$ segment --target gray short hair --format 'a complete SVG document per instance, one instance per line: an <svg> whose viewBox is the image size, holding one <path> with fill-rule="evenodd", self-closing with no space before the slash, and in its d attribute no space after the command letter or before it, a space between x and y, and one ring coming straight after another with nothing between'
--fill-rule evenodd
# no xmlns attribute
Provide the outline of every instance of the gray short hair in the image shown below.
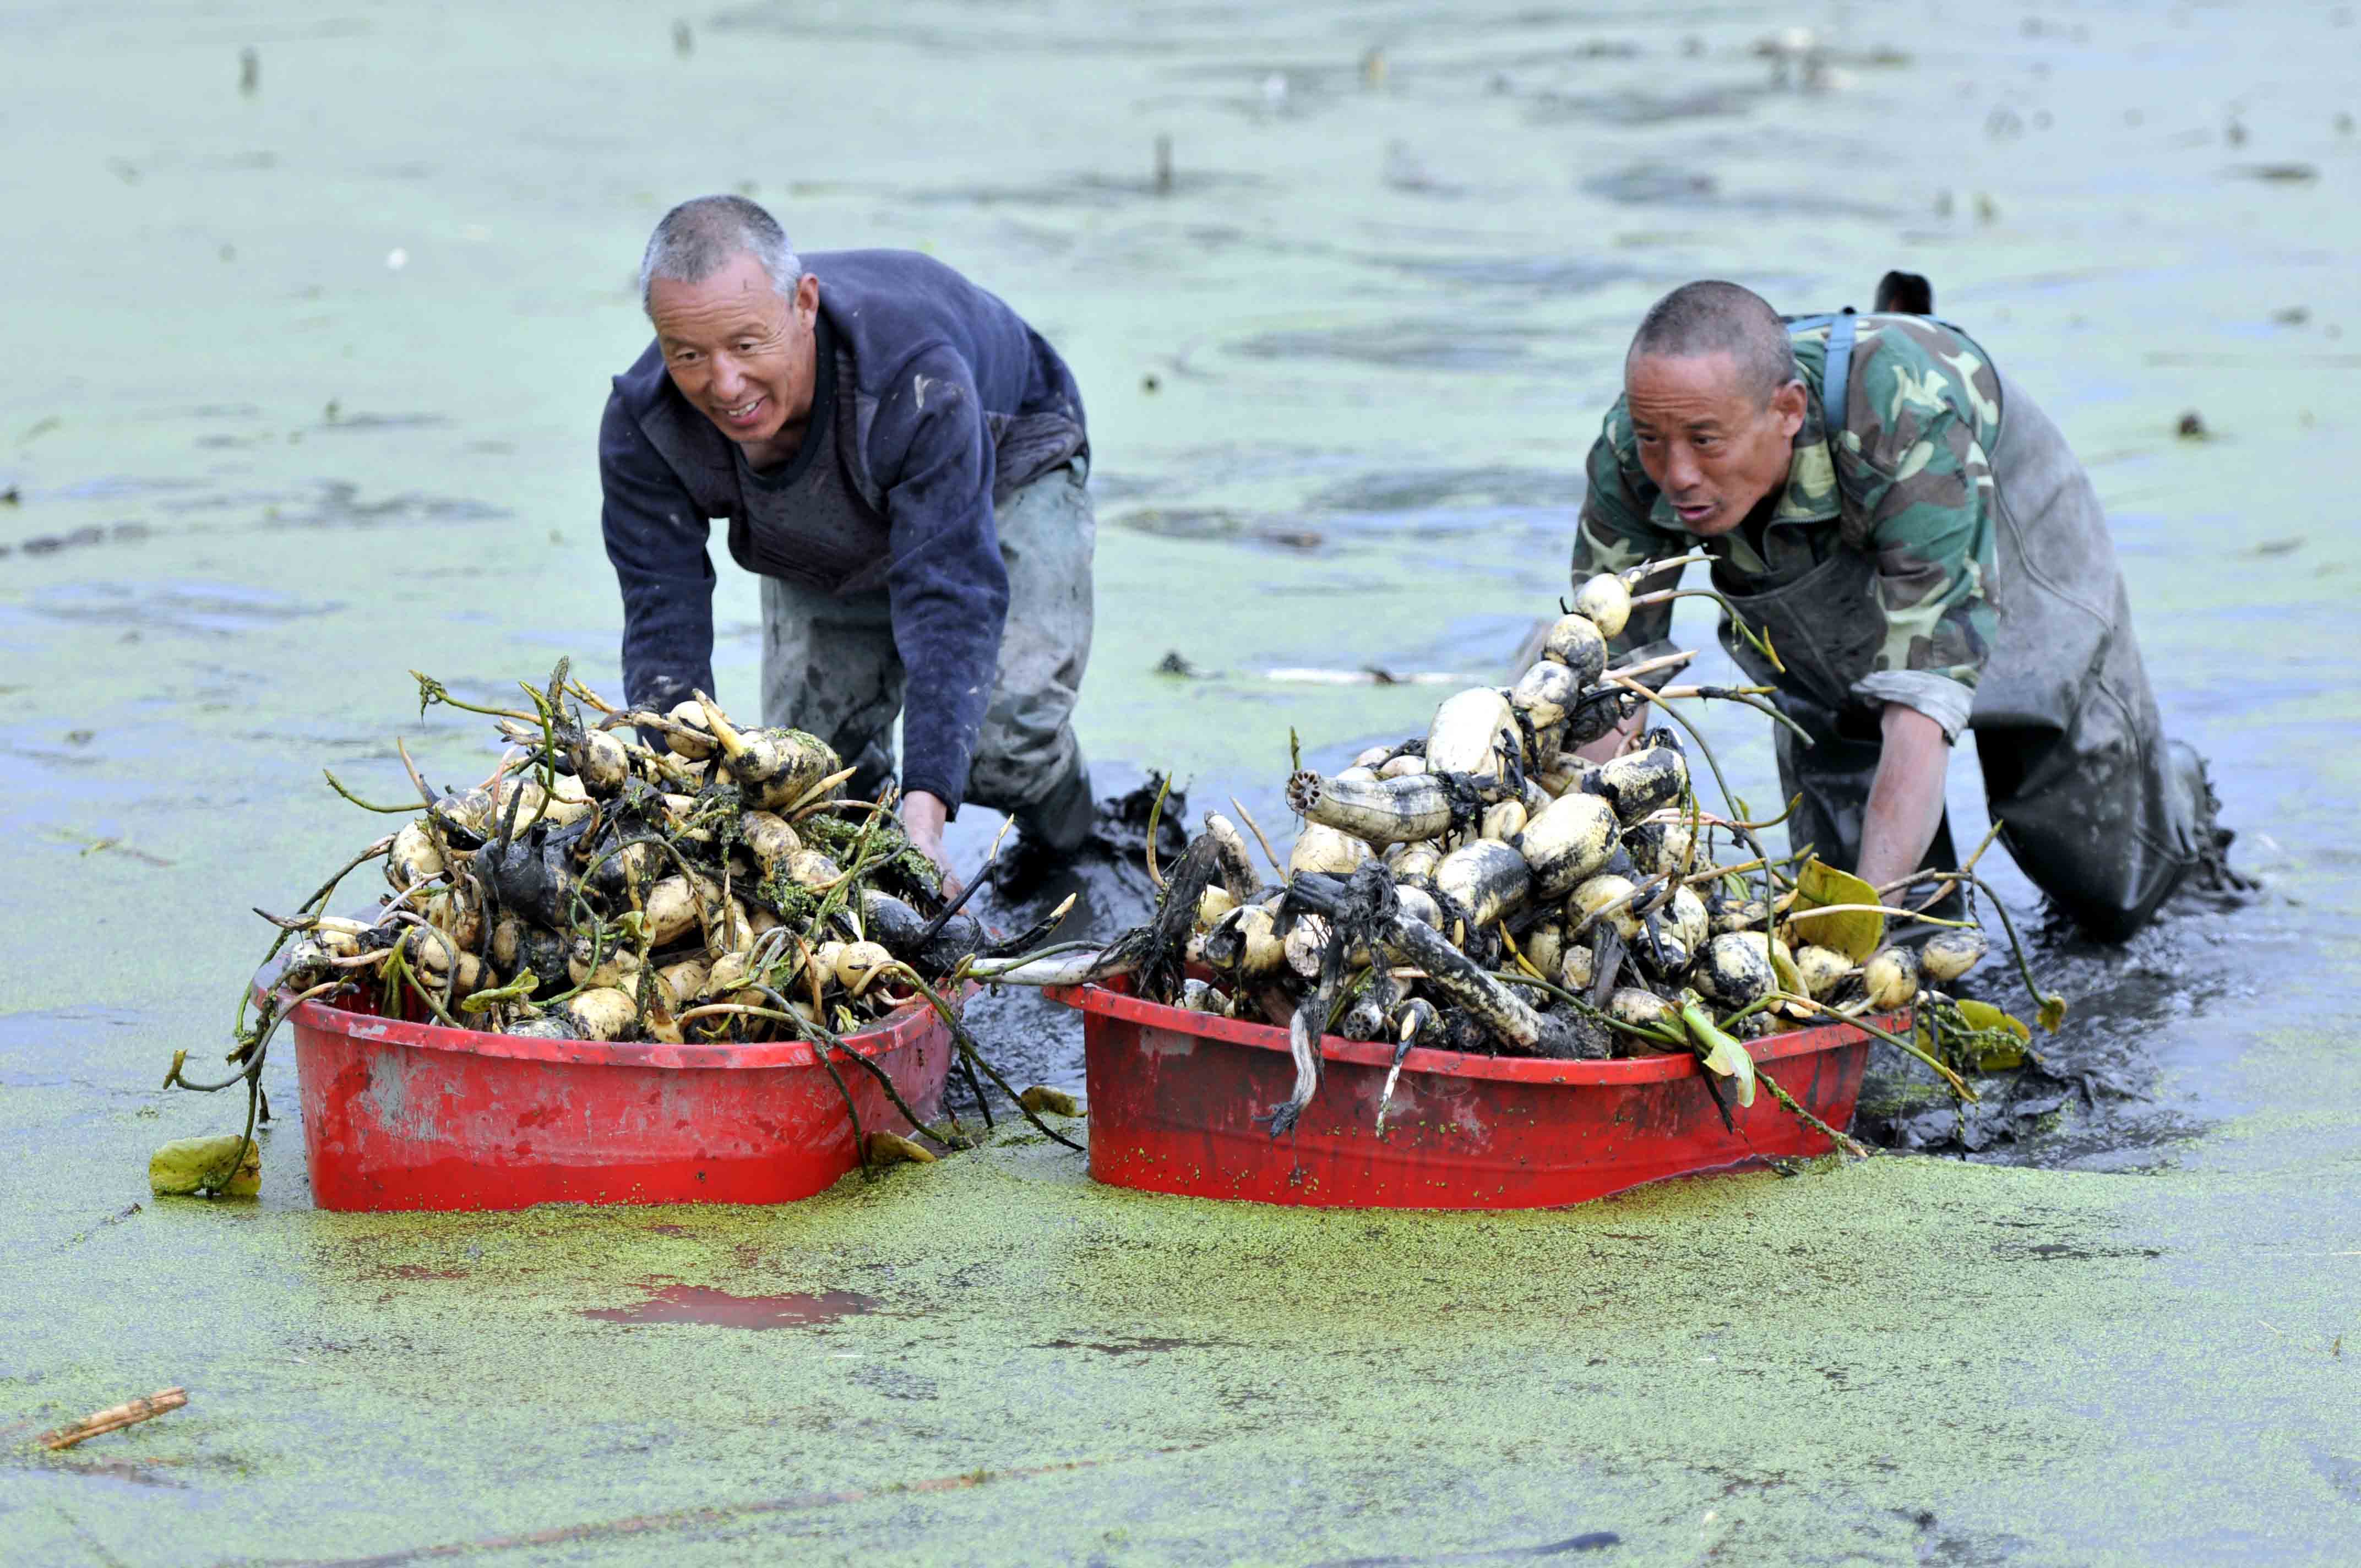
<svg viewBox="0 0 2361 1568"><path fill-rule="evenodd" d="M642 305L647 309L652 283L658 279L692 284L703 281L740 254L752 255L762 264L780 296L792 300L805 272L779 223L758 203L738 195L700 196L675 206L659 221L646 247L640 270Z"/></svg>
<svg viewBox="0 0 2361 1568"><path fill-rule="evenodd" d="M1774 393L1798 377L1792 344L1784 323L1765 300L1738 284L1718 280L1701 280L1682 286L1657 302L1644 316L1626 357L1652 355L1685 357L1727 352L1734 357L1745 386L1766 406Z"/></svg>

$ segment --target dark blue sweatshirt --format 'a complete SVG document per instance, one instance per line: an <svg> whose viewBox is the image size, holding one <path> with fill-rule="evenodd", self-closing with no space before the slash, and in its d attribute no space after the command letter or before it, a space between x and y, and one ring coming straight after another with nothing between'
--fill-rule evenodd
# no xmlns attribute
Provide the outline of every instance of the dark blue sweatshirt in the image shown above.
<svg viewBox="0 0 2361 1568"><path fill-rule="evenodd" d="M915 252L854 251L806 255L805 267L818 280L823 373L829 348L851 382L829 411L816 407L807 440L826 439L874 526L866 539L838 526L806 540L751 539L741 466L728 437L675 389L656 345L612 383L599 437L604 541L625 605L621 656L628 701L661 711L697 689L713 692L709 520L729 519L731 555L750 571L788 558L821 564L798 577L830 593L886 592L897 650L908 676L902 785L960 806L996 668L1009 592L994 527L994 506L1088 449L1081 396L1064 362L1011 308L947 267Z"/></svg>

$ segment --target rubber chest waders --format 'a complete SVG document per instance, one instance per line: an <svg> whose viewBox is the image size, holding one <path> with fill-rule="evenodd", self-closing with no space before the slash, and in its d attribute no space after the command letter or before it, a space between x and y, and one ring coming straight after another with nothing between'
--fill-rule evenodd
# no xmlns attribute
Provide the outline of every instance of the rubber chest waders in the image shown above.
<svg viewBox="0 0 2361 1568"><path fill-rule="evenodd" d="M2202 789L2195 752L2167 741L2131 625L2128 598L2095 491L2059 430L2014 383L2001 375L2003 420L1991 457L1998 634L1970 718L1991 812L2020 868L2069 916L2097 937L2120 940L2144 925L2197 860L2195 828ZM1754 681L1776 686L1778 706L1816 738L1808 748L1782 726L1773 731L1783 796L1803 798L1789 824L1790 842L1842 867L1858 863L1864 811L1882 749L1882 703L1855 695L1854 684L1872 672L1883 632L1874 599L1875 563L1867 551L1846 546L1788 584L1750 592L1716 563L1715 585L1780 653L1782 672L1724 625L1722 643ZM1829 350L1820 394L1832 463L1838 460L1860 318L1850 313L1790 320L1793 334L1828 329ZM1928 866L1958 863L1947 812L1929 848Z"/></svg>

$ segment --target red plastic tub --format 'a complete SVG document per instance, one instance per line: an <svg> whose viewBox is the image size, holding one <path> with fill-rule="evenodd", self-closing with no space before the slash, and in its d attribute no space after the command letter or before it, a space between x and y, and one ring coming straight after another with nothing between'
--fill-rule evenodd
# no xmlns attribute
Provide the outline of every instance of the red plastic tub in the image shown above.
<svg viewBox="0 0 2361 1568"><path fill-rule="evenodd" d="M1670 1055L1592 1063L1493 1057L1415 1048L1407 1056L1380 1140L1374 1123L1394 1047L1325 1037L1323 1082L1292 1134L1276 1140L1256 1120L1290 1094L1295 1076L1285 1029L1188 1013L1093 985L1050 992L1083 1012L1091 1176L1104 1183L1170 1193L1293 1205L1444 1209L1533 1208L1572 1204L1664 1178L1827 1150L1829 1143L1760 1091L1752 1108L1730 1107L1735 1130L1723 1124L1694 1057ZM1855 1106L1871 1036L1850 1025L1828 1025L1749 1044L1755 1059L1794 1097L1831 1126L1845 1127Z"/></svg>
<svg viewBox="0 0 2361 1568"><path fill-rule="evenodd" d="M289 1014L301 1087L306 1158L316 1203L338 1211L515 1209L540 1203L789 1202L825 1190L859 1164L844 1098L805 1043L677 1045L544 1040L390 1019L312 1001ZM955 1047L942 1021L921 1002L846 1043L880 1065L920 1117L935 1117ZM911 1131L869 1072L837 1058L864 1130Z"/></svg>

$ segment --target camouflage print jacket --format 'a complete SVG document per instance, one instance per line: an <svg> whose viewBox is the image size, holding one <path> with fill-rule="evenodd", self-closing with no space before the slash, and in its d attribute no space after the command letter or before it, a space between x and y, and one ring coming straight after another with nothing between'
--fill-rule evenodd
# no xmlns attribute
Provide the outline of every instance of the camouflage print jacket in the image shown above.
<svg viewBox="0 0 2361 1568"><path fill-rule="evenodd" d="M1857 322L1843 432L1830 444L1821 400L1828 333L1825 325L1799 332L1793 341L1808 402L1786 483L1766 520L1705 542L1687 534L1641 465L1626 403L1619 397L1587 460L1588 489L1573 553L1572 579L1702 550L1711 554L1716 585L1733 597L1787 587L1842 550L1866 554L1872 566L1863 603L1828 606L1828 616L1879 616L1883 629L1863 672L1847 672L1851 695L1871 707L1898 702L1934 717L1954 739L1969 719L1977 677L1988 660L1998 620L1986 590L1993 564L1992 451L2000 434L2000 382L1983 350L1962 334L1921 316L1861 315ZM1669 651L1670 604L1639 610L1614 646L1618 653Z"/></svg>

